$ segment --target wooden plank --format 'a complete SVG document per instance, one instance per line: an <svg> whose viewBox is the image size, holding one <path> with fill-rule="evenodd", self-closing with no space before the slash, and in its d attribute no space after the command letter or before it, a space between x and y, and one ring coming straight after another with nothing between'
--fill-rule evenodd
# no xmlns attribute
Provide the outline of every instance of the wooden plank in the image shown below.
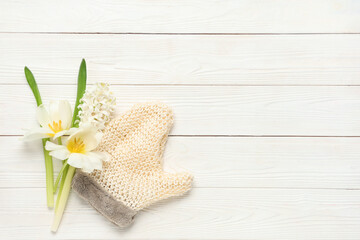
<svg viewBox="0 0 360 240"><path fill-rule="evenodd" d="M26 64L31 68L40 84L76 84L76 77L81 58L86 58L88 66L89 83L101 80L113 84L144 84L247 85L360 85L360 79L360 35L320 35L234 36L214 36L122 35L68 35L0 34L0 84L25 84L23 69Z"/></svg>
<svg viewBox="0 0 360 240"><path fill-rule="evenodd" d="M174 110L176 120L172 135L247 135L336 136L360 136L360 87L287 87L272 86L268 87L220 86L207 86L203 87L193 86L112 86L113 93L118 97L118 113L123 112L136 102L153 101L162 101L170 105ZM36 125L35 120L35 102L28 86L24 85L3 85L1 89L0 102L2 112L7 116L0 118L0 135L16 135L23 134L22 128L29 128ZM40 89L45 104L51 99L66 99L73 103L76 95L76 87L69 85L42 85Z"/></svg>
<svg viewBox="0 0 360 240"><path fill-rule="evenodd" d="M244 239L280 240L297 239L328 239L357 240L360 234L360 191L336 190L298 190L288 189L284 190L268 189L200 189L196 188L184 197L164 201L151 207L137 215L133 226L125 230L118 229L72 192L69 203L59 230L56 235L50 234L50 229L53 213L46 208L44 189L0 189L0 235L1 239L28 239L47 239L51 238L62 239Z"/></svg>
<svg viewBox="0 0 360 240"><path fill-rule="evenodd" d="M41 0L28 1L24 0L17 1L0 1L0 31L5 32L134 32L157 33L329 33L358 33L360 29L360 5L357 1L341 0L314 0L310 1L284 0L273 1L255 0L212 0L205 3L200 0L174 0L170 2L165 0L153 1L139 0L135 1L131 0L89 1L75 1L68 0L56 2L48 2Z"/></svg>
<svg viewBox="0 0 360 240"><path fill-rule="evenodd" d="M346 188L359 189L360 175L360 148L360 138L226 138L220 137L214 138L192 137L171 137L168 142L164 158L164 167L166 171L180 171L184 170L191 171L195 177L194 187L206 188L210 187L275 188L324 188L331 189ZM39 142L25 143L19 141L17 137L0 137L0 161L2 165L0 172L0 188L12 188L45 187L45 172L41 145ZM54 160L56 173L60 168L60 161Z"/></svg>

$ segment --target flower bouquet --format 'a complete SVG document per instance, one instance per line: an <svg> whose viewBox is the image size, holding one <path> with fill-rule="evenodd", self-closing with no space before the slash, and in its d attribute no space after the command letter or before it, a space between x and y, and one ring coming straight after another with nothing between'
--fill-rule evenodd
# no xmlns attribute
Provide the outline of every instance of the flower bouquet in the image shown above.
<svg viewBox="0 0 360 240"><path fill-rule="evenodd" d="M159 200L183 194L191 188L192 175L188 173L167 173L162 170L161 160L168 134L172 125L173 119L172 110L162 103L149 103L137 104L129 111L117 118L114 118L116 100L107 83L97 83L86 91L86 61L82 60L79 71L77 86L77 96L73 112L67 100L51 101L47 107L43 104L37 84L31 71L25 66L25 76L37 103L36 116L40 126L34 128L26 132L23 137L23 141L42 140L45 161L46 177L47 207L54 208L55 214L51 230L56 233L62 218L71 188L99 212L116 225L124 227L132 223L135 215L140 210ZM53 158L62 161L62 166L54 183ZM57 197L54 205L54 198L55 193Z"/></svg>

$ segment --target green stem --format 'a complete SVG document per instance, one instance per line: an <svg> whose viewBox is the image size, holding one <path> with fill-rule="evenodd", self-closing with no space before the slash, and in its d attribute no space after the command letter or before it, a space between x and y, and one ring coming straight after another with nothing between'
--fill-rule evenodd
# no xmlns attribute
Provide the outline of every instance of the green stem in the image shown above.
<svg viewBox="0 0 360 240"><path fill-rule="evenodd" d="M62 218L68 198L70 192L72 179L74 175L75 171L75 168L71 166L70 165L67 173L66 178L63 189L61 195L58 196L59 202L58 208L55 211L55 215L52 227L51 226L51 231L56 232L58 228Z"/></svg>
<svg viewBox="0 0 360 240"><path fill-rule="evenodd" d="M63 165L59 173L58 174L57 178L55 182L54 189L54 194L56 193L60 179L61 178L62 180L60 184L61 188L61 190L65 179L65 178L67 171L67 160L64 160L62 161ZM58 145L62 145L62 140L60 136L58 139ZM61 192L60 190L59 192ZM64 173L66 174L63 174Z"/></svg>
<svg viewBox="0 0 360 240"><path fill-rule="evenodd" d="M55 212L57 208L58 208L60 196L61 196L64 185L68 170L69 165L67 164L67 160L63 160L63 164L62 168L60 172L62 171L62 175L59 190L58 195L55 206ZM61 138L59 141L58 139L58 144L61 145L62 145ZM58 180L57 178L57 182L58 184ZM56 183L56 187L57 189L57 185ZM58 177L59 179L59 176ZM56 190L55 191L56 193Z"/></svg>
<svg viewBox="0 0 360 240"><path fill-rule="evenodd" d="M59 173L58 174L57 178L55 182L54 189L54 193L56 193L58 186L61 176L63 176L64 179L65 177L65 175L63 175L63 172L67 166L66 160L65 159L62 167Z"/></svg>
<svg viewBox="0 0 360 240"><path fill-rule="evenodd" d="M53 181L54 177L53 176L53 163L52 158L49 154L49 153L45 148L46 142L50 140L48 139L42 139L44 156L45 160L46 178L46 183L47 201L47 205L49 208L53 208L54 206L54 201L53 188L54 190Z"/></svg>
<svg viewBox="0 0 360 240"><path fill-rule="evenodd" d="M63 177L61 179L59 190L55 206L55 212L56 210L57 209L59 205L59 201L60 197L61 196L65 181L68 171L69 165L64 163L65 167L62 174Z"/></svg>
<svg viewBox="0 0 360 240"><path fill-rule="evenodd" d="M46 183L47 201L47 205L50 209L54 206L53 185L54 184L53 179L53 165L52 158L49 154L49 153L45 148L46 142L50 140L48 139L42 139L44 156L45 160L46 176ZM34 77L31 71L26 67L24 69L25 76L28 83L32 91L36 101L38 107L42 104L42 101L38 87Z"/></svg>

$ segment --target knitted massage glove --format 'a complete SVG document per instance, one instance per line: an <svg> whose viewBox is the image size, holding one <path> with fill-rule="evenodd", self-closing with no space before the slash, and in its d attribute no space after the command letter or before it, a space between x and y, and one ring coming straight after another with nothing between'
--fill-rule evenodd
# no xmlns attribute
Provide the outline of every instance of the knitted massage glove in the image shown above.
<svg viewBox="0 0 360 240"><path fill-rule="evenodd" d="M167 173L162 170L161 161L166 141L173 122L173 116L172 112L166 105L159 103L147 103L136 105L129 111L124 114L120 117L111 121L105 130L102 140L99 146L99 150L107 152L111 155L111 160L103 163L103 171L95 170L92 174L87 174L79 170L75 174L72 184L73 190L77 192L81 197L87 201L99 212L118 226L124 227L131 224L137 212L157 201L173 196L181 195L190 189L192 180L191 174L185 172L179 173Z"/></svg>

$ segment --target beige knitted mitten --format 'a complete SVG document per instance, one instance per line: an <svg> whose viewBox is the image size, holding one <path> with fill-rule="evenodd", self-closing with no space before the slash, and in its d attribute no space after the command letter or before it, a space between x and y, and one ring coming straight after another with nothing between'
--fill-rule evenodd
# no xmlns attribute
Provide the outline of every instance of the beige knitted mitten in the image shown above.
<svg viewBox="0 0 360 240"><path fill-rule="evenodd" d="M75 175L72 183L73 188L79 195L90 203L94 208L111 221L117 225L124 227L131 224L137 212L155 202L169 197L181 195L190 189L192 180L191 174L185 172L179 173L167 173L162 170L161 160L168 134L173 122L173 116L172 112L166 105L159 103L136 104L132 109L110 123L105 130L104 135L98 150L108 152L111 156L111 160L103 163L103 170L87 174L78 170Z"/></svg>

